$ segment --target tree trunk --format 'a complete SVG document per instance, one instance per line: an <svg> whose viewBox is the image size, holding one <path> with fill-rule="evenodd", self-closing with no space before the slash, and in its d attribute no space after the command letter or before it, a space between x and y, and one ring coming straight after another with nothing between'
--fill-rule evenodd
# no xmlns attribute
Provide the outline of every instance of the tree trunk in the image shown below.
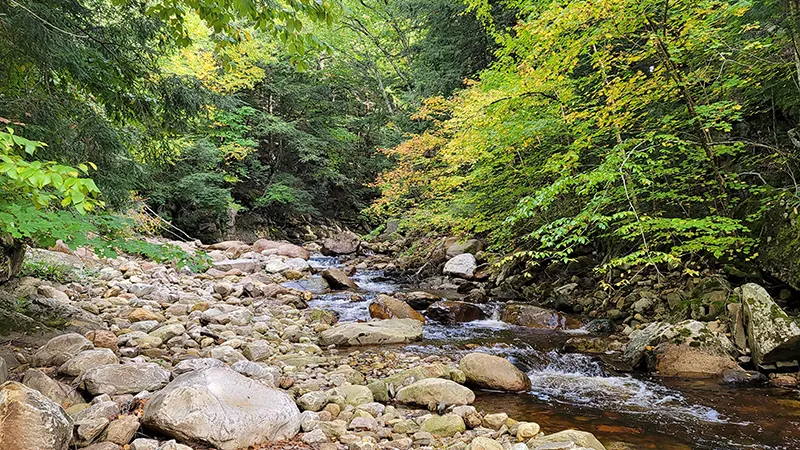
<svg viewBox="0 0 800 450"><path fill-rule="evenodd" d="M18 275L21 269L25 253L25 245L23 242L13 239L10 235L0 234L0 284L1 284Z"/></svg>

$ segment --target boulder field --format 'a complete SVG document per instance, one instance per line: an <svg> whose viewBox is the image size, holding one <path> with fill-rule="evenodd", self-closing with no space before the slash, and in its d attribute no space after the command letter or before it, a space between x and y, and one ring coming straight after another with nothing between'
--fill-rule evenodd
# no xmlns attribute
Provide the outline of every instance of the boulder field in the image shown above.
<svg viewBox="0 0 800 450"><path fill-rule="evenodd" d="M484 318L483 311L468 302L445 302L435 295L419 291L400 298L378 296L370 310L376 321L339 323L333 312L307 307L313 292L283 285L290 280L311 280L310 275L324 271L323 278L313 277L314 290L359 289L344 270L312 267L308 262L310 250L287 242L262 239L251 245L234 240L205 247L214 262L203 274L130 257L95 261L94 269L63 285L27 277L2 287L13 295L51 303L77 319L38 345L0 360L0 450L180 450L203 449L238 450L267 443L316 449L403 450L417 448L546 450L556 442L576 448L603 449L592 435L567 430L555 440L548 439L538 423L517 421L505 414L487 414L474 409L475 388L519 392L530 388L529 378L505 358L478 353L421 357L403 349L401 345L421 339L426 317L414 308L431 311L427 318L455 322ZM329 254L350 254L363 245L348 234L327 240L322 247ZM475 276L468 264L449 267L455 275ZM466 251L476 247L471 242L455 253L468 263L475 259Z"/></svg>

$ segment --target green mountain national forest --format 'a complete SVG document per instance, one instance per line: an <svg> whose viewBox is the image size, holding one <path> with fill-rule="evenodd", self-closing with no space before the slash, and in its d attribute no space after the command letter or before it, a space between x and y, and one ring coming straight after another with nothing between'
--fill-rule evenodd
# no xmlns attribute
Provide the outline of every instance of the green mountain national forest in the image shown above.
<svg viewBox="0 0 800 450"><path fill-rule="evenodd" d="M692 450L800 450L800 0L0 0L0 450Z"/></svg>

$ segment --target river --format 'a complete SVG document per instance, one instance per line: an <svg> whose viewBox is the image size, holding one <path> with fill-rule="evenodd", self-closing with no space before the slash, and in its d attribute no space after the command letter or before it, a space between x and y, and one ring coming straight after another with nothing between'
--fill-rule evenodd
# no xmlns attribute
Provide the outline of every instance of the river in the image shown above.
<svg viewBox="0 0 800 450"><path fill-rule="evenodd" d="M466 323L446 325L429 322L424 326L424 340L403 347L407 351L423 355L438 354L457 355L476 351L505 356L527 373L533 384L530 392L518 394L476 391L475 407L488 413L505 412L517 420L535 421L548 433L573 428L594 433L603 444L620 441L629 443L639 449L688 450L718 450L751 449L800 450L800 396L797 391L765 387L730 387L716 380L676 380L654 377L639 373L622 373L614 370L616 354L596 356L564 352L563 345L572 335L587 334L584 330L560 331L543 331L513 326L493 318ZM309 306L337 311L341 322L369 320L368 305L376 294L418 290L386 278L380 271L358 272L353 278L360 287L363 301L352 301L350 293L327 293L315 295ZM341 265L337 259L315 255L311 261L312 265L321 268ZM498 310L496 303L481 305L491 317ZM286 283L291 287L306 288L308 281Z"/></svg>

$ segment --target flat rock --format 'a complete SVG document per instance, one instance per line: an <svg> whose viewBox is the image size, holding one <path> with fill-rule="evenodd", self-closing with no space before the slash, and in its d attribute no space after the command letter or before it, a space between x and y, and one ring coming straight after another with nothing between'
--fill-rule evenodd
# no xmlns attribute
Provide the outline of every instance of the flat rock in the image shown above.
<svg viewBox="0 0 800 450"><path fill-rule="evenodd" d="M389 320L381 320L362 323L340 323L327 330L323 331L320 336L323 345L357 346L362 345L396 344L409 342L421 339L423 335L423 327L421 322L413 319L391 319Z"/></svg>
<svg viewBox="0 0 800 450"><path fill-rule="evenodd" d="M586 432L571 429L569 430L565 430L542 437L534 439L528 442L528 447L534 449L545 444L559 442L571 442L580 447L583 447L594 450L607 450L596 438L593 434Z"/></svg>
<svg viewBox="0 0 800 450"><path fill-rule="evenodd" d="M281 391L267 387L226 368L210 368L184 374L174 380L150 399L144 409L143 424L150 429L182 440L207 444L222 450L232 450L248 447L259 443L293 438L300 430L300 412L291 397Z"/></svg>
<svg viewBox="0 0 800 450"><path fill-rule="evenodd" d="M137 394L143 391L155 391L167 385L170 379L170 372L154 363L137 363L133 364L114 364L99 366L86 371L80 382L85 386L86 391L93 395L107 394L111 395L126 394Z"/></svg>
<svg viewBox="0 0 800 450"><path fill-rule="evenodd" d="M82 375L85 371L98 366L108 364L118 364L119 360L112 350L105 348L100 349L84 350L76 355L59 367L58 372L64 375L76 377Z"/></svg>
<svg viewBox="0 0 800 450"><path fill-rule="evenodd" d="M427 407L429 404L437 405L442 402L447 406L456 405L465 405L472 404L475 399L474 393L469 389L450 380L435 378L428 378L416 382L399 390L396 395L396 400L401 403L418 405Z"/></svg>

